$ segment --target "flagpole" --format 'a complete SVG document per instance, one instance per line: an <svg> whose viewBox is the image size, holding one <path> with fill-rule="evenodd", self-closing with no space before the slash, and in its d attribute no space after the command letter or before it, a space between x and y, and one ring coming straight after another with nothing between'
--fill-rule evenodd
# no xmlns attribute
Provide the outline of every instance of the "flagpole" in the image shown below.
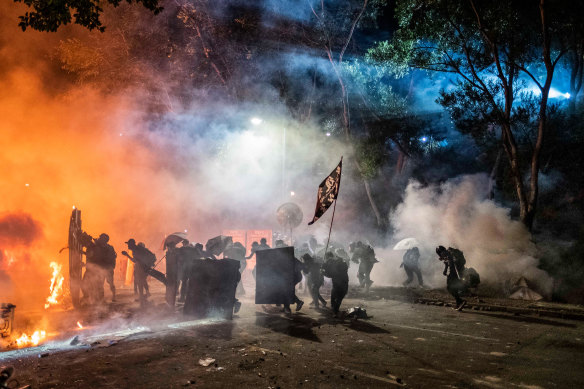
<svg viewBox="0 0 584 389"><path fill-rule="evenodd" d="M327 242L327 243L324 254L325 259L326 259L326 255L328 248L330 240L331 230L332 232L332 226L334 221L334 217L335 213L337 200L335 199L333 208L333 212L331 220Z"/></svg>

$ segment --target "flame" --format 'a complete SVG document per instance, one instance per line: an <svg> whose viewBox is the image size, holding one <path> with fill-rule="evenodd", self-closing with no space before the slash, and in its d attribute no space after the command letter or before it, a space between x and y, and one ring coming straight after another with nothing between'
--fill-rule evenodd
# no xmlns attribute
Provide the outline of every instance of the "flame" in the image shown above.
<svg viewBox="0 0 584 389"><path fill-rule="evenodd" d="M58 297L62 296L64 278L61 273L62 265L55 262L51 262L50 266L53 270L50 289L50 295L46 298L45 309L48 309L52 305L59 304Z"/></svg>
<svg viewBox="0 0 584 389"><path fill-rule="evenodd" d="M28 334L23 333L20 338L16 339L16 343L17 347L31 347L36 346L42 341L46 339L46 331L42 330L36 330L31 336L27 335Z"/></svg>
<svg viewBox="0 0 584 389"><path fill-rule="evenodd" d="M83 325L78 321L77 324L78 328L83 329Z"/></svg>

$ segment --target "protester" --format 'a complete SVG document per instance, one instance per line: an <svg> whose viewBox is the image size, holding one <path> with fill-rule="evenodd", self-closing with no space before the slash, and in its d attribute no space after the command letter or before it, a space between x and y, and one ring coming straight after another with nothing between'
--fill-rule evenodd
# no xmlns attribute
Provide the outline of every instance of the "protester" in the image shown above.
<svg viewBox="0 0 584 389"><path fill-rule="evenodd" d="M348 266L344 260L336 256L331 252L327 252L325 255L325 261L323 265L324 275L326 277L331 278L333 286L331 293L331 307L335 316L338 316L341 303L348 290Z"/></svg>
<svg viewBox="0 0 584 389"><path fill-rule="evenodd" d="M404 268L407 276L407 280L402 284L405 286L410 284L413 280L414 274L417 276L418 282L420 286L423 286L423 280L421 272L419 265L419 261L420 255L419 250L416 246L407 250L404 254L402 262L403 263L399 266Z"/></svg>
<svg viewBox="0 0 584 389"><path fill-rule="evenodd" d="M444 262L445 267L443 273L443 275L447 277L447 290L455 299L456 305L455 309L461 311L466 304L466 301L461 297L466 288L462 279L462 275L465 267L466 261L461 250L449 247L447 250L444 246L438 246L435 251L439 255L439 259Z"/></svg>

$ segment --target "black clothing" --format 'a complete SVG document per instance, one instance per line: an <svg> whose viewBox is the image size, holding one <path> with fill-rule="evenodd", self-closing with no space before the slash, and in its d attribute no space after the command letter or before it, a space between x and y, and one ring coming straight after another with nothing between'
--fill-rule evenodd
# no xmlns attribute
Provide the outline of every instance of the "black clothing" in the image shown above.
<svg viewBox="0 0 584 389"><path fill-rule="evenodd" d="M326 305L326 302L319 292L320 288L324 283L324 277L321 271L321 264L310 257L311 258L304 257L305 261L303 271L306 276L306 280L308 289L312 298L312 302L318 309L319 305L319 301Z"/></svg>
<svg viewBox="0 0 584 389"><path fill-rule="evenodd" d="M423 285L423 281L421 271L419 265L419 259L420 255L417 247L415 247L407 250L403 257L403 261L401 266L403 266L408 278L404 283L404 285L407 285L413 281L414 274L416 274L418 281L419 285Z"/></svg>
<svg viewBox="0 0 584 389"><path fill-rule="evenodd" d="M339 311L341 303L348 290L348 267L345 261L338 257L329 258L323 265L324 276L331 278L333 286L331 293L331 307L336 315Z"/></svg>
<svg viewBox="0 0 584 389"><path fill-rule="evenodd" d="M295 258L294 261L294 276L293 280L295 285L302 281L302 273L304 269L305 271L305 266L302 262ZM304 303L304 302L297 297L295 293L294 294L293 299L293 303L297 304L297 309L296 307L297 312L301 308ZM284 304L284 310L288 312L290 312L289 304Z"/></svg>
<svg viewBox="0 0 584 389"><path fill-rule="evenodd" d="M147 281L147 273L148 269L154 266L156 262L156 257L151 251L144 247L135 244L131 245L129 243L128 247L132 252L132 256L134 260L134 276L138 291L140 304L143 307L146 303L147 294L149 296Z"/></svg>
<svg viewBox="0 0 584 389"><path fill-rule="evenodd" d="M370 274L372 270L374 264L378 262L375 257L374 249L371 246L363 244L362 242L358 242L356 246L353 251L353 255L351 261L359 264L357 276L361 287L365 287L366 292L373 282L370 278Z"/></svg>
<svg viewBox="0 0 584 389"><path fill-rule="evenodd" d="M195 265L195 261L200 260L205 257L204 256L203 250L195 246L187 245L179 248L179 273L178 280L180 283L180 293L179 302L185 302L189 282L191 282L193 270Z"/></svg>
<svg viewBox="0 0 584 389"><path fill-rule="evenodd" d="M109 278L107 274L115 268L117 255L113 247L105 241L98 239L87 242L86 251L86 267L83 282L82 289L85 297L89 299L90 303L101 302L104 298L104 292L103 288L105 280ZM113 285L113 275L112 277L110 287L115 298L115 288Z"/></svg>
<svg viewBox="0 0 584 389"><path fill-rule="evenodd" d="M173 247L168 247L166 253L166 289L165 298L166 304L170 307L174 307L175 303L178 286L179 257L179 248Z"/></svg>
<svg viewBox="0 0 584 389"><path fill-rule="evenodd" d="M224 257L229 258L239 261L240 265L239 271L241 275L245 269L247 265L246 258L246 251L244 246L237 242L229 248L224 251ZM237 294L241 295L245 295L245 291L242 284L241 279L237 286Z"/></svg>
<svg viewBox="0 0 584 389"><path fill-rule="evenodd" d="M444 261L445 265L443 275L447 276L447 290L455 299L457 308L465 301L461 297L467 288L462 280L463 269L466 262L460 250L450 248L447 250L442 250L440 253L440 259Z"/></svg>

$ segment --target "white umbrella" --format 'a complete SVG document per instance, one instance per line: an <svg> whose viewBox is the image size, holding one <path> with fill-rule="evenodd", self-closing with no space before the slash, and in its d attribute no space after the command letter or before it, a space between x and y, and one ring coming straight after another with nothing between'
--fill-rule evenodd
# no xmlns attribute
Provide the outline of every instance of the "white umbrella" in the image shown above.
<svg viewBox="0 0 584 389"><path fill-rule="evenodd" d="M405 238L398 242L393 248L393 250L406 250L419 246L419 245L418 241L414 238Z"/></svg>

